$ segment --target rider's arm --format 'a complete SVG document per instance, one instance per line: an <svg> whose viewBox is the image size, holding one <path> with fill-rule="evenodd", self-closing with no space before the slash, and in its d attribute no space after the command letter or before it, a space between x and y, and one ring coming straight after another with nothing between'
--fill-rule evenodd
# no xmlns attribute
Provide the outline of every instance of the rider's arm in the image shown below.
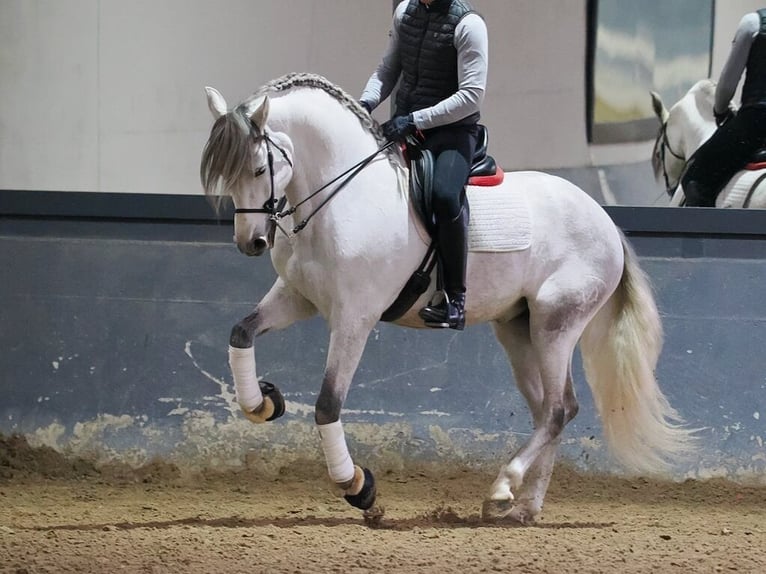
<svg viewBox="0 0 766 574"><path fill-rule="evenodd" d="M389 40L381 61L369 79L359 100L366 103L372 110L388 97L396 85L401 72L401 67L398 48L399 34L399 24L409 1L404 0L397 6L393 18L392 27L389 33Z"/></svg>
<svg viewBox="0 0 766 574"><path fill-rule="evenodd" d="M431 107L414 112L413 117L415 125L420 129L427 129L456 122L480 110L486 87L488 63L488 37L485 22L479 15L473 13L465 16L456 27L454 44L458 55L458 89L455 94Z"/></svg>
<svg viewBox="0 0 766 574"><path fill-rule="evenodd" d="M756 11L745 15L740 22L735 35L729 55L721 73L716 89L714 109L716 113L721 114L725 113L734 94L747 63L751 46L760 29L760 19Z"/></svg>

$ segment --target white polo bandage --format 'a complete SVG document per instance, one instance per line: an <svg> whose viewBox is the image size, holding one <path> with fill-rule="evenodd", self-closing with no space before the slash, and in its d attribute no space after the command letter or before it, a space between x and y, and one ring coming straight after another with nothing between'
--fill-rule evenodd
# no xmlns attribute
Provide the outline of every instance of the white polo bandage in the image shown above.
<svg viewBox="0 0 766 574"><path fill-rule="evenodd" d="M317 425L321 440L321 444L325 457L330 478L337 483L342 483L350 481L354 478L354 466L346 444L343 428L340 420L331 423L323 425Z"/></svg>
<svg viewBox="0 0 766 574"><path fill-rule="evenodd" d="M257 378L254 351L254 347L244 348L236 348L229 345L229 362L234 381L237 400L242 409L251 412L260 407L263 402L263 398Z"/></svg>

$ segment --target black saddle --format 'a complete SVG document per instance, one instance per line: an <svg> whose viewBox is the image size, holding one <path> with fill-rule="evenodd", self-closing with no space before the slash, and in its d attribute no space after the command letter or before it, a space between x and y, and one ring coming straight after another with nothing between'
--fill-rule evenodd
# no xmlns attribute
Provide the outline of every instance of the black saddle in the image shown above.
<svg viewBox="0 0 766 574"><path fill-rule="evenodd" d="M432 238L435 231L432 204L432 193L434 162L433 155L430 151L419 148L417 142L409 141L407 147L407 154L410 160L410 183L409 190L411 199L417 213ZM479 178L497 175L497 163L493 157L488 154L488 131L485 125L478 124L477 146L474 155L469 178Z"/></svg>
<svg viewBox="0 0 766 574"><path fill-rule="evenodd" d="M494 158L488 155L488 131L485 125L478 124L477 146L474 154L470 177L482 177L495 175L497 170L497 164Z"/></svg>
<svg viewBox="0 0 766 574"><path fill-rule="evenodd" d="M762 164L766 163L766 148L757 150L749 160L747 164ZM758 166L759 169L764 166Z"/></svg>

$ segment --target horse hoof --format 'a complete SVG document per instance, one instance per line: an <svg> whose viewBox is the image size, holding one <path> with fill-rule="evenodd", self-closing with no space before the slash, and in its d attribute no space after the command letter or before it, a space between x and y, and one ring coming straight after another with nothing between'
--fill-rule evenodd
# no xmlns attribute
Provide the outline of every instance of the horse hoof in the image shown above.
<svg viewBox="0 0 766 574"><path fill-rule="evenodd" d="M361 489L357 494L344 496L345 500L350 504L355 507L365 511L369 510L375 502L376 496L376 487L374 477L372 473L369 469L365 468L363 469L364 477L364 483Z"/></svg>
<svg viewBox="0 0 766 574"><path fill-rule="evenodd" d="M285 401L280 391L272 384L265 381L259 381L259 386L263 397L263 401L257 410L250 412L243 410L245 417L253 423L260 424L272 421L283 415L285 411Z"/></svg>
<svg viewBox="0 0 766 574"><path fill-rule="evenodd" d="M514 500L484 500L482 507L482 520L486 522L500 522L514 524L520 526L530 526L536 523L535 515L528 509L522 505L514 504Z"/></svg>
<svg viewBox="0 0 766 574"><path fill-rule="evenodd" d="M259 386L264 399L267 398L271 399L274 409L272 414L264 420L266 422L270 422L282 416L285 412L285 404L284 397L276 386L268 382L260 380L259 382Z"/></svg>
<svg viewBox="0 0 766 574"><path fill-rule="evenodd" d="M376 528L380 527L382 519L385 513L385 509L381 505L374 504L373 506L363 512L364 521L367 526L371 528Z"/></svg>
<svg viewBox="0 0 766 574"><path fill-rule="evenodd" d="M488 499L483 502L481 516L483 521L492 522L500 520L510 515L513 509L513 500L500 500Z"/></svg>

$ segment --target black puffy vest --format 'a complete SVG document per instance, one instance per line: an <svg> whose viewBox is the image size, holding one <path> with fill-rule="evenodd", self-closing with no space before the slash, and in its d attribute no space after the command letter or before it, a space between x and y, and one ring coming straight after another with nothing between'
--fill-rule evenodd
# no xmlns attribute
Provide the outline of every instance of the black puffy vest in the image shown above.
<svg viewBox="0 0 766 574"><path fill-rule="evenodd" d="M458 88L457 51L454 46L454 36L457 25L467 14L476 12L466 0L436 0L427 8L418 0L410 0L399 25L399 54L402 71L399 89L396 98L396 115L404 115L432 106L456 93ZM477 112L455 123L460 125L477 123L480 117Z"/></svg>
<svg viewBox="0 0 766 574"><path fill-rule="evenodd" d="M746 75L741 97L742 105L747 105L751 106L756 105L762 106L766 105L766 9L762 9L757 12L760 18L760 29L758 34L755 38L751 47L746 67Z"/></svg>

